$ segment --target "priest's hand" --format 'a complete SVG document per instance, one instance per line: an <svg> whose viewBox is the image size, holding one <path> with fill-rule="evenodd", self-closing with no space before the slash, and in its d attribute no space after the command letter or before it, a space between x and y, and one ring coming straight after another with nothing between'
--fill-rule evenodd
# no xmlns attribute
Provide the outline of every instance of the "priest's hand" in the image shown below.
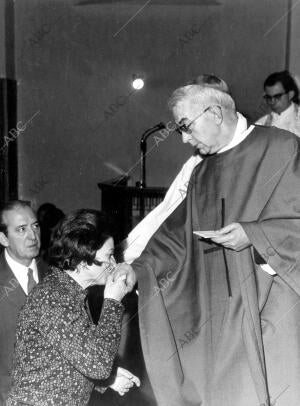
<svg viewBox="0 0 300 406"><path fill-rule="evenodd" d="M232 223L216 231L218 235L215 237L211 238L212 241L225 247L236 251L240 251L252 245L249 239L242 226L238 223Z"/></svg>
<svg viewBox="0 0 300 406"><path fill-rule="evenodd" d="M128 264L124 263L119 263L116 267L113 274L113 280L116 280L125 274L126 278L125 282L126 284L126 293L131 292L137 280L136 275L132 267Z"/></svg>

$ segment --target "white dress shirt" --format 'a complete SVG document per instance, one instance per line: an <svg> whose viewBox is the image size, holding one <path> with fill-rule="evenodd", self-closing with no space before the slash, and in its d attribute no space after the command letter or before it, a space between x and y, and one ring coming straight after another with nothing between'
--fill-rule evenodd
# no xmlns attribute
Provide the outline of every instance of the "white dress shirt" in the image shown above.
<svg viewBox="0 0 300 406"><path fill-rule="evenodd" d="M5 249L5 258L15 277L19 283L23 290L26 295L28 294L27 286L28 282L28 268L31 268L33 271L33 276L34 280L38 283L39 281L37 268L36 261L35 259L32 259L31 265L27 266L21 264L15 260L8 254L7 249Z"/></svg>
<svg viewBox="0 0 300 406"><path fill-rule="evenodd" d="M290 103L292 104L285 110L282 113L278 114L276 112L272 112L260 118L256 123L256 124L268 126L272 126L289 131L295 134L300 137L300 109L298 105L294 103Z"/></svg>

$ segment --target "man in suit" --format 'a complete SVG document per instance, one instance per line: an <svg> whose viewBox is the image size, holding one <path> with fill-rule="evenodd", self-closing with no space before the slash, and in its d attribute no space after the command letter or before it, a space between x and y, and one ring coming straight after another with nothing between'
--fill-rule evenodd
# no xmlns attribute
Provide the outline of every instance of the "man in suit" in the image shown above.
<svg viewBox="0 0 300 406"><path fill-rule="evenodd" d="M0 210L0 243L4 248L0 255L0 367L0 406L3 406L11 383L11 377L12 359L14 347L16 326L19 311L23 305L29 292L39 281L42 275L43 265L37 258L40 248L40 228L35 214L30 206L29 202L15 200L4 204Z"/></svg>

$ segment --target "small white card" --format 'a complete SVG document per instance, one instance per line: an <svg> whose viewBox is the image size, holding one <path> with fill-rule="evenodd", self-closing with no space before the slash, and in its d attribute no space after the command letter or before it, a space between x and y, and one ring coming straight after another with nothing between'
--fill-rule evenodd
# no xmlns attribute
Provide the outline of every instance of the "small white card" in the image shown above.
<svg viewBox="0 0 300 406"><path fill-rule="evenodd" d="M214 238L220 236L220 233L216 231L212 230L208 230L206 231L193 231L193 235L194 234L203 238L207 239Z"/></svg>

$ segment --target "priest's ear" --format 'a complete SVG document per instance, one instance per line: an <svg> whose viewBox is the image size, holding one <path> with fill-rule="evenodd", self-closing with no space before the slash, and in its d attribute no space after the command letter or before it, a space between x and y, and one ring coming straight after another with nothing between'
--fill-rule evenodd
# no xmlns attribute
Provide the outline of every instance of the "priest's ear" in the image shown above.
<svg viewBox="0 0 300 406"><path fill-rule="evenodd" d="M5 247L8 247L9 245L9 243L7 237L4 233L5 232L0 232L0 244Z"/></svg>
<svg viewBox="0 0 300 406"><path fill-rule="evenodd" d="M223 121L223 114L221 106L217 105L214 105L210 107L210 111L213 115L215 121L217 125L221 125Z"/></svg>

